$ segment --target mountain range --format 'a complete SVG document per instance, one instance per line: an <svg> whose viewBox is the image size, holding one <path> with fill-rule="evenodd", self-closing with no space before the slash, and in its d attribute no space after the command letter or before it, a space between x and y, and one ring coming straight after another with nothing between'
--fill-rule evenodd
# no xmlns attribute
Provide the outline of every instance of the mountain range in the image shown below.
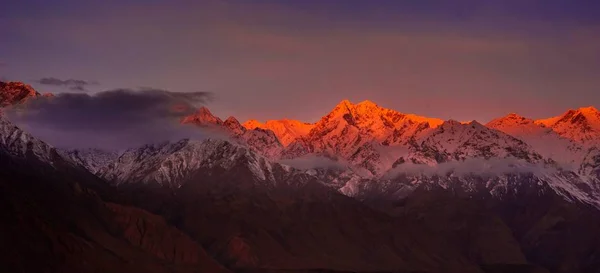
<svg viewBox="0 0 600 273"><path fill-rule="evenodd" d="M368 100L355 104L345 99L314 124L285 119L262 122L252 120L242 123L232 116L223 121L203 106L194 114L181 118L181 123L194 125L216 137L144 144L122 151L58 149L28 134L2 116L0 122L2 236L0 242L5 250L0 261L12 272L391 272L596 272L600 266L600 155L600 112L592 106L569 111L554 118L532 120L513 113L487 123L448 121L385 109ZM1 104L8 107L42 95L23 83L0 83Z"/></svg>

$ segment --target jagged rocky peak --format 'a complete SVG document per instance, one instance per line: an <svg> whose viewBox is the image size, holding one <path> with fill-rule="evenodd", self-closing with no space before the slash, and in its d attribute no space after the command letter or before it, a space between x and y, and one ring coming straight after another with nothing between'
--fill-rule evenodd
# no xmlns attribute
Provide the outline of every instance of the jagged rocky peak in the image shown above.
<svg viewBox="0 0 600 273"><path fill-rule="evenodd" d="M537 139L539 136L551 134L552 130L541 124L537 122L532 119L524 117L515 113L511 113L506 116L494 119L486 124L486 127L501 131L512 136L519 138L524 138L528 140L533 137Z"/></svg>
<svg viewBox="0 0 600 273"><path fill-rule="evenodd" d="M25 101L30 98L35 97L41 96L41 94L35 90L29 85L25 84L21 82L6 82L0 81L0 107L3 107L15 104L23 103Z"/></svg>
<svg viewBox="0 0 600 273"><path fill-rule="evenodd" d="M334 108L330 113L330 115L334 116L342 114L350 113L352 107L354 107L354 106L349 100L345 99L344 99L334 107Z"/></svg>
<svg viewBox="0 0 600 273"><path fill-rule="evenodd" d="M433 134L439 134L445 132L455 133L458 132L468 132L471 134L479 132L485 132L492 131L491 129L474 120L467 122L462 122L452 119L448 119L450 120L445 121L435 130L430 131Z"/></svg>
<svg viewBox="0 0 600 273"><path fill-rule="evenodd" d="M487 129L487 127L476 120L473 120L466 124L469 125L473 128L486 129Z"/></svg>
<svg viewBox="0 0 600 273"><path fill-rule="evenodd" d="M210 110L206 107L203 106L197 110L197 112L184 118L181 123L192 123L203 126L218 125L222 125L223 121L219 118L213 115Z"/></svg>
<svg viewBox="0 0 600 273"><path fill-rule="evenodd" d="M243 123L242 126L249 130L262 127L263 125L262 123L254 119L250 119Z"/></svg>
<svg viewBox="0 0 600 273"><path fill-rule="evenodd" d="M495 119L489 122L486 126L494 128L496 127L511 126L534 123L534 120L522 116L516 113L511 113L503 117Z"/></svg>
<svg viewBox="0 0 600 273"><path fill-rule="evenodd" d="M417 123L428 123L430 127L436 127L444 122L440 119L424 117L412 114L406 114L393 110L382 107L371 101L367 100L354 104L347 100L343 100L327 115L322 118L316 125L318 128L321 124L342 118L350 125L354 126L361 129L366 129L376 134L384 130L402 127L406 124L411 125Z"/></svg>
<svg viewBox="0 0 600 273"><path fill-rule="evenodd" d="M223 125L229 129L235 134L243 134L246 130L235 117L231 116L224 121Z"/></svg>
<svg viewBox="0 0 600 273"><path fill-rule="evenodd" d="M450 119L445 121L438 127L441 129L449 129L454 127L469 124L467 123L458 121L453 119Z"/></svg>
<svg viewBox="0 0 600 273"><path fill-rule="evenodd" d="M343 117L347 120L352 119L364 119L376 116L382 114L386 109L380 107L376 104L368 100L363 101L357 104L354 104L348 100L343 100L334 107L334 109L325 117L330 118Z"/></svg>
<svg viewBox="0 0 600 273"><path fill-rule="evenodd" d="M228 136L233 141L247 146L252 150L260 154L269 158L273 158L279 156L282 146L276 135L271 130L258 127L252 129L248 129L241 125L237 119L231 116L223 122L220 118L213 115L206 107L201 107L196 113L184 118L181 123L194 124L209 130L213 130L218 133Z"/></svg>
<svg viewBox="0 0 600 273"><path fill-rule="evenodd" d="M282 145L287 146L291 143L297 139L305 136L314 128L314 124L302 122L297 120L287 119L282 119L280 120L269 120L264 123L262 123L256 120L250 120L246 121L243 125L245 128L250 130L255 129L261 129L273 131L273 132L280 141Z"/></svg>
<svg viewBox="0 0 600 273"><path fill-rule="evenodd" d="M369 100L365 100L360 102L353 106L354 111L359 114L367 114L383 110L385 109L379 106L375 103Z"/></svg>

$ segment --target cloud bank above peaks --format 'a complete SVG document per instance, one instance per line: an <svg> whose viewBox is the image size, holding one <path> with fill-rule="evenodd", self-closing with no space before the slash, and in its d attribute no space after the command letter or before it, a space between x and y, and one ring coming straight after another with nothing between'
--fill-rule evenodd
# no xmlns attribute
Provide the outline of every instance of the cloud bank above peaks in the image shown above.
<svg viewBox="0 0 600 273"><path fill-rule="evenodd" d="M48 98L44 97L33 99L22 105L11 107L7 112L9 119L24 130L56 147L63 148L97 148L115 150L119 150L150 143L177 140L184 138L203 138L207 135L199 128L188 125L183 125L179 122L181 117L191 114L198 108L207 103L212 97L212 93L202 92L174 92L158 89L145 88L141 89L119 89L100 92L94 94L76 93L60 93L53 97Z"/></svg>

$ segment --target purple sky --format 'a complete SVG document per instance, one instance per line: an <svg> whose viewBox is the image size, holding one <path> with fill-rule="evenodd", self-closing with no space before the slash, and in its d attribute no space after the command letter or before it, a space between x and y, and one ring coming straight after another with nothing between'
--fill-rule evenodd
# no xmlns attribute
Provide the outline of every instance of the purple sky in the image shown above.
<svg viewBox="0 0 600 273"><path fill-rule="evenodd" d="M225 118L232 114L241 120L290 118L314 122L344 98L356 102L367 99L398 111L448 119L486 121L513 111L534 118L557 115L569 108L600 104L600 0L532 0L334 1L169 1L149 0L127 1L70 1L20 0L2 4L0 15L0 78L28 82L41 91L74 92L66 86L52 86L35 83L43 78L72 79L99 83L86 86L87 92L124 88L150 87L180 92L206 91L215 93L215 100L207 106L216 114Z"/></svg>

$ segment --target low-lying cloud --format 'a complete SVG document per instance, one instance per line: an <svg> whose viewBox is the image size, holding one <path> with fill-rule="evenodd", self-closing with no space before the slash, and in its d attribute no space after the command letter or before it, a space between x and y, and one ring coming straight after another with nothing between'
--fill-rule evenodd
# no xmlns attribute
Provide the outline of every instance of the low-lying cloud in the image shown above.
<svg viewBox="0 0 600 273"><path fill-rule="evenodd" d="M548 171L543 165L529 163L513 159L504 159L500 158L494 159L477 159L473 158L462 161L455 161L432 165L406 163L399 165L392 169L386 174L386 178L394 178L402 175L415 176L419 175L430 176L446 176L450 174L461 176L470 175L493 176L508 174L526 174L530 173L537 174L542 174Z"/></svg>
<svg viewBox="0 0 600 273"><path fill-rule="evenodd" d="M36 81L38 83L44 85L48 85L68 88L69 90L82 92L87 91L87 86L92 85L97 85L99 82L75 79L71 79L63 80L57 78L51 77L43 78Z"/></svg>
<svg viewBox="0 0 600 273"><path fill-rule="evenodd" d="M331 158L319 155L312 154L292 159L288 159L280 160L279 163L290 166L297 169L304 170L324 168L327 169L336 169L343 170L348 168L349 164L343 161L335 160Z"/></svg>
<svg viewBox="0 0 600 273"><path fill-rule="evenodd" d="M211 94L206 92L173 92L156 89L117 89L94 94L76 93L61 93L49 98L42 97L30 100L25 104L8 109L7 113L10 120L31 134L59 148L97 148L115 150L119 150L150 143L178 140L184 138L201 138L206 137L206 133L192 125L183 125L179 122L181 118L194 112L212 98Z"/></svg>

